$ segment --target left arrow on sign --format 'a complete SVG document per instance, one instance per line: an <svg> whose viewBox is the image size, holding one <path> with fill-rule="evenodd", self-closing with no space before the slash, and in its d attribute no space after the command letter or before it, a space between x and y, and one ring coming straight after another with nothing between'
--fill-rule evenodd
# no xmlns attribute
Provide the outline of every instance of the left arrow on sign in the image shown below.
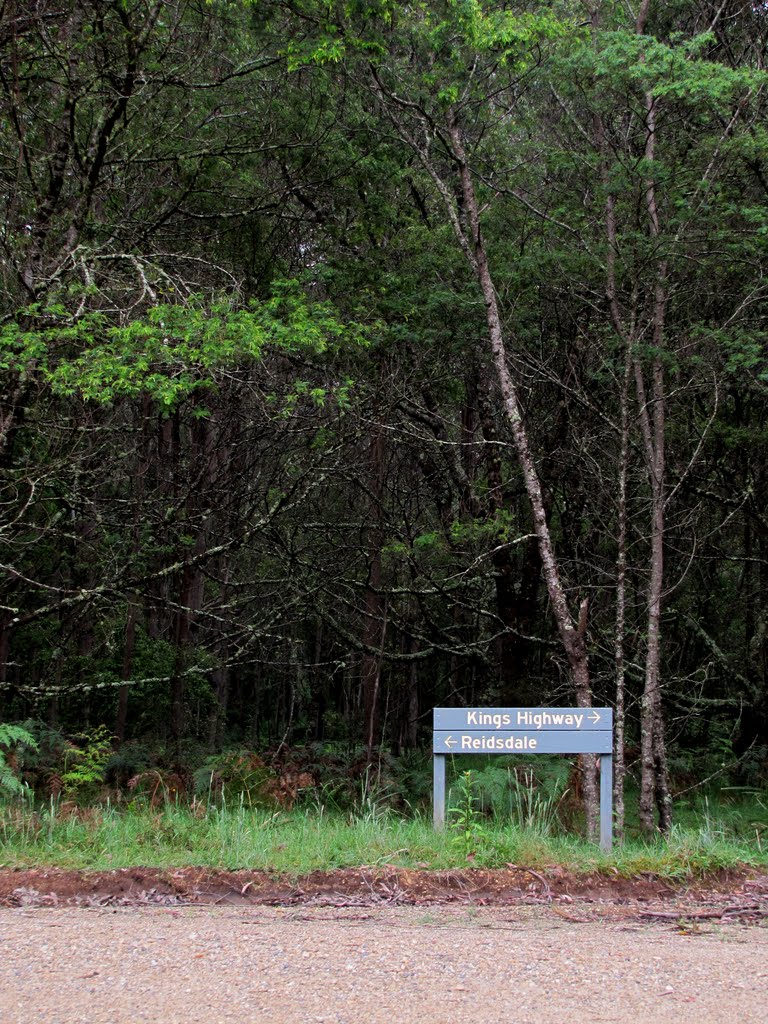
<svg viewBox="0 0 768 1024"><path fill-rule="evenodd" d="M446 748L447 746L450 750L454 744L455 745L458 741L451 736L447 736L444 741Z"/></svg>

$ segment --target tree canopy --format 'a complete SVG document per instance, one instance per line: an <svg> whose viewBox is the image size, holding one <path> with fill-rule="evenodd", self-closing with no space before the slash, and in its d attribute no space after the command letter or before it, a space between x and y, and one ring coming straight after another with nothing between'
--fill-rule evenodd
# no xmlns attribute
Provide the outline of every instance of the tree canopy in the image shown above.
<svg viewBox="0 0 768 1024"><path fill-rule="evenodd" d="M120 742L151 737L179 761L191 747L336 742L401 752L423 744L434 704L612 704L617 711L617 796L628 773L639 784L642 827L669 829L675 785L724 770L740 781L764 780L768 718L767 348L768 170L765 50L768 22L763 6L688 0L671 3L506 3L470 0L316 2L9 0L0 5L0 200L4 208L0 280L1 496L0 698L3 719L43 719L69 730L106 723ZM595 774L585 761L582 772L589 813Z"/></svg>

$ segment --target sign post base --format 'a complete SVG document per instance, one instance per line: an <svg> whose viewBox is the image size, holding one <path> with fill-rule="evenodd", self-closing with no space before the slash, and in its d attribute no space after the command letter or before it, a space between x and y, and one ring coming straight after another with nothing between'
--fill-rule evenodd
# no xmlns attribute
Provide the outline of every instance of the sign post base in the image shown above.
<svg viewBox="0 0 768 1024"><path fill-rule="evenodd" d="M612 754L602 754L600 758L600 849L604 852L610 852L612 848L613 816L612 798L613 794L613 759Z"/></svg>
<svg viewBox="0 0 768 1024"><path fill-rule="evenodd" d="M443 831L445 824L445 785L446 773L445 764L446 756L439 754L433 754L433 824L436 831Z"/></svg>

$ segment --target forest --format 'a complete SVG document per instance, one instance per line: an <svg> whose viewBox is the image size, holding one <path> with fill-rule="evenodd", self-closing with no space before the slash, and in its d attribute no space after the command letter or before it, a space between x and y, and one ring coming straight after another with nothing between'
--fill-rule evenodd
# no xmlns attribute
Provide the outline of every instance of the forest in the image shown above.
<svg viewBox="0 0 768 1024"><path fill-rule="evenodd" d="M630 814L644 833L670 831L676 794L714 779L741 787L768 785L768 104L766 4L739 0L416 0L0 0L0 580L0 719L42 736L105 738L126 779L151 763L178 774L236 750L309 762L340 750L363 763L414 759L429 748L433 706L612 706L617 826ZM589 828L595 828L596 772L586 756L578 769Z"/></svg>

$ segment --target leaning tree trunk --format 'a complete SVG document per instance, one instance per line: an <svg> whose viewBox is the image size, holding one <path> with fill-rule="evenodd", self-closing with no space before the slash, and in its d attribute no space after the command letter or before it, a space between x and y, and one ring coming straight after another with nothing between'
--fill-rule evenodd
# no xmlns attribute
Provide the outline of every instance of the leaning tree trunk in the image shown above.
<svg viewBox="0 0 768 1024"><path fill-rule="evenodd" d="M496 292L480 227L480 214L473 177L464 147L462 133L453 109L448 110L444 127L435 125L419 106L388 91L375 66L371 65L372 87L401 138L417 155L440 195L453 232L475 276L484 298L488 344L529 503L546 587L563 649L567 659L578 706L591 707L592 698L586 640L587 602L582 602L577 620L572 616L562 583L547 520L541 484L523 418L516 382L509 369L503 330ZM595 838L598 824L598 798L597 777L594 757L582 757L583 789L588 835ZM430 141L440 135L450 149L454 164L459 173L458 196L449 187L429 153ZM406 112L403 116L421 118L417 136L412 136L398 111Z"/></svg>
<svg viewBox="0 0 768 1024"><path fill-rule="evenodd" d="M592 699L586 640L587 602L582 603L577 622L572 616L562 583L547 520L542 488L523 417L516 383L509 369L503 330L496 292L480 227L480 215L473 179L464 148L460 130L454 119L449 117L449 134L452 150L460 171L461 194L470 236L465 235L457 216L453 227L460 232L460 240L473 268L484 298L489 345L518 461L521 469L530 506L547 590L560 638L568 661L578 707L590 707ZM596 837L598 822L598 792L594 758L582 755L583 790L589 837Z"/></svg>

